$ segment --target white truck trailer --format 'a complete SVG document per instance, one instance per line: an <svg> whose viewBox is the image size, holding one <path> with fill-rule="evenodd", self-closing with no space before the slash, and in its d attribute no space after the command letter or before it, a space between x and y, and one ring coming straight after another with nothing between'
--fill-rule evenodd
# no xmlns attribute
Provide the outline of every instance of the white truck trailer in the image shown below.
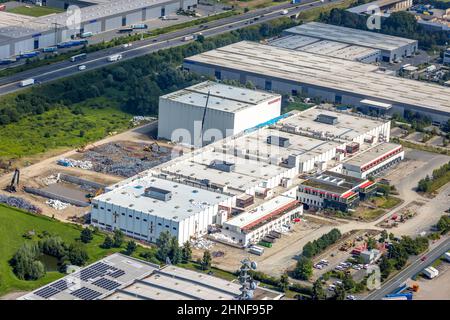
<svg viewBox="0 0 450 320"><path fill-rule="evenodd" d="M122 55L120 54L114 54L116 55L112 55L107 57L107 61L112 62L118 61L122 59Z"/></svg>
<svg viewBox="0 0 450 320"><path fill-rule="evenodd" d="M24 87L32 85L35 83L35 80L31 78L29 79L27 79L20 81L19 85L21 86L19 87Z"/></svg>

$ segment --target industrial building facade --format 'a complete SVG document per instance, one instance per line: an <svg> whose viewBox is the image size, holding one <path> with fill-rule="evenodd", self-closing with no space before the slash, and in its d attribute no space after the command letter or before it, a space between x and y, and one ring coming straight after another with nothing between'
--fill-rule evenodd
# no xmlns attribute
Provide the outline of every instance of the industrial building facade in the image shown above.
<svg viewBox="0 0 450 320"><path fill-rule="evenodd" d="M242 247L263 240L269 233L280 230L280 226L288 225L302 214L304 199L297 197L297 186L301 184L300 174L314 175L329 169L334 171L330 175L339 175L344 161L366 150L389 141L390 121L383 120L346 111L338 111L325 106L317 106L301 112L292 111L254 128L229 136L197 149L106 188L105 193L92 200L91 220L93 225L109 231L120 229L128 236L147 242L155 242L162 232L169 231L180 243L206 235L211 224L217 226L229 242ZM359 197L363 198L369 192L362 185L366 180L347 176L350 181L359 181L340 193L340 198L345 199L344 193L358 187ZM354 199L348 198L344 201L325 200L336 206Z"/></svg>
<svg viewBox="0 0 450 320"><path fill-rule="evenodd" d="M191 186L174 181L152 177L147 177L113 189L108 192L93 199L92 204L91 219L92 225L109 231L120 230L127 236L148 242L155 242L161 233L167 231L178 239L180 246L192 237L199 237L206 234L208 226L215 222L219 206L230 207L235 200L234 196L198 186Z"/></svg>
<svg viewBox="0 0 450 320"><path fill-rule="evenodd" d="M357 155L343 163L343 168L342 172L347 175L364 179L372 175L376 175L386 170L404 159L404 151L402 146L400 145L389 143L383 143Z"/></svg>
<svg viewBox="0 0 450 320"><path fill-rule="evenodd" d="M228 136L237 134L247 129L279 116L281 111L281 95L236 87L215 82L207 81L160 97L159 102L158 131L157 137L189 145L200 146Z"/></svg>
<svg viewBox="0 0 450 320"><path fill-rule="evenodd" d="M364 200L369 198L376 192L376 184L370 180L356 178L348 176L331 171L326 171L313 176L301 183L298 188L297 195L297 199L303 203L308 208L329 208L345 212L356 207L361 199Z"/></svg>
<svg viewBox="0 0 450 320"><path fill-rule="evenodd" d="M69 27L75 18L73 12L67 12L34 18L0 11L0 59L11 57L21 53L40 49L55 45L69 40L74 36L87 32L95 34L117 29L161 17L175 14L181 8L185 9L197 7L197 0L111 0L109 1L101 1L95 5L80 7L80 26Z"/></svg>
<svg viewBox="0 0 450 320"><path fill-rule="evenodd" d="M444 125L450 117L450 89L442 86L388 75L381 73L376 65L362 63L299 51L286 49L262 44L244 41L184 59L184 65L185 69L205 75L223 79L237 80L242 83L251 82L258 88L284 94L297 95L301 94L308 97L316 97L325 102L361 107L367 106L367 100L371 100L371 107L387 115L398 113L403 115L406 110L423 114L430 117L435 125Z"/></svg>

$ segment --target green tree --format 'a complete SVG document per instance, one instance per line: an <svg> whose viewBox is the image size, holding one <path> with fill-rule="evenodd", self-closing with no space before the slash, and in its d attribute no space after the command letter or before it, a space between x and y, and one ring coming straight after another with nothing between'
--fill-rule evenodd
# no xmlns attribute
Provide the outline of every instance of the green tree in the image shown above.
<svg viewBox="0 0 450 320"><path fill-rule="evenodd" d="M356 283L353 279L352 275L347 273L343 275L345 276L344 277L342 281L344 289L347 291L351 291L355 289L356 285Z"/></svg>
<svg viewBox="0 0 450 320"><path fill-rule="evenodd" d="M172 263L175 264L177 264L181 262L182 258L182 252L180 246L179 248L178 240L176 237L172 237L171 241L170 242L170 251L169 255Z"/></svg>
<svg viewBox="0 0 450 320"><path fill-rule="evenodd" d="M137 245L135 241L130 240L130 241L127 242L127 244L125 252L128 255L132 255L135 251L137 249Z"/></svg>
<svg viewBox="0 0 450 320"><path fill-rule="evenodd" d="M313 300L325 300L327 296L325 291L324 290L322 285L322 281L319 279L318 279L314 282L312 290L313 295L312 293Z"/></svg>
<svg viewBox="0 0 450 320"><path fill-rule="evenodd" d="M288 273L285 273L281 275L279 282L279 288L284 292L286 292L289 287L289 278L287 274Z"/></svg>
<svg viewBox="0 0 450 320"><path fill-rule="evenodd" d="M71 264L79 266L83 266L89 259L89 257L85 248L79 245L72 244L69 248L67 254L67 258L70 262Z"/></svg>
<svg viewBox="0 0 450 320"><path fill-rule="evenodd" d="M102 245L100 246L105 249L109 249L113 247L114 246L114 242L112 238L108 235L105 239Z"/></svg>
<svg viewBox="0 0 450 320"><path fill-rule="evenodd" d="M91 229L87 227L81 231L80 238L81 242L86 243L88 243L92 241L93 239L93 233Z"/></svg>
<svg viewBox="0 0 450 320"><path fill-rule="evenodd" d="M124 235L122 231L118 229L116 229L115 231L114 229L113 239L114 243L114 247L118 247L117 248L121 247L124 241Z"/></svg>
<svg viewBox="0 0 450 320"><path fill-rule="evenodd" d="M441 217L436 226L439 231L443 234L446 234L450 229L450 216L446 215L442 216Z"/></svg>
<svg viewBox="0 0 450 320"><path fill-rule="evenodd" d="M345 300L346 296L346 291L343 285L337 285L335 288L335 292L334 299L337 300Z"/></svg>
<svg viewBox="0 0 450 320"><path fill-rule="evenodd" d="M208 251L210 250L205 250L203 256L201 263L202 270L209 270L211 267L212 257L210 252Z"/></svg>
<svg viewBox="0 0 450 320"><path fill-rule="evenodd" d="M294 270L294 277L301 280L310 280L308 279L312 276L313 270L313 266L312 262L308 257L302 256L301 256L298 261L295 269Z"/></svg>
<svg viewBox="0 0 450 320"><path fill-rule="evenodd" d="M182 252L182 262L184 263L188 263L192 258L192 251L191 246L189 242L190 241L186 241L183 245Z"/></svg>
<svg viewBox="0 0 450 320"><path fill-rule="evenodd" d="M160 235L156 241L156 246L157 244L158 250L156 255L159 261L166 263L165 262L166 260L169 255L171 247L170 248L171 238L170 233L167 231L163 232L161 232Z"/></svg>
<svg viewBox="0 0 450 320"><path fill-rule="evenodd" d="M376 242L375 238L371 237L369 237L367 241L367 249L370 250L375 249L376 247L377 242Z"/></svg>
<svg viewBox="0 0 450 320"><path fill-rule="evenodd" d="M386 279L389 276L393 269L392 263L391 262L386 255L383 255L380 261L379 266L382 280Z"/></svg>

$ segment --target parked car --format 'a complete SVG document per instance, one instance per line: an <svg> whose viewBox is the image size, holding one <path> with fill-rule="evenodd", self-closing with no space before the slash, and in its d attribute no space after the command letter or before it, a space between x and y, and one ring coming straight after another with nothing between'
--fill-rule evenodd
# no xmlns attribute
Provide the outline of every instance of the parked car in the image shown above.
<svg viewBox="0 0 450 320"><path fill-rule="evenodd" d="M78 67L78 71L79 69L81 71L86 69L86 65L79 65Z"/></svg>
<svg viewBox="0 0 450 320"><path fill-rule="evenodd" d="M356 297L353 295L349 295L345 298L348 300L356 300Z"/></svg>

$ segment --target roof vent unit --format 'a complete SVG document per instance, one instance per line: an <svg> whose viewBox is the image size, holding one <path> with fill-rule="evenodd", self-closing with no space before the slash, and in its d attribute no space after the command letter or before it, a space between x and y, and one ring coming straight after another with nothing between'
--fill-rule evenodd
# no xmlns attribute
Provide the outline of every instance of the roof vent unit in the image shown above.
<svg viewBox="0 0 450 320"><path fill-rule="evenodd" d="M171 191L158 188L154 187L149 187L145 189L145 191L144 195L151 198L163 201L168 201L172 199L172 193Z"/></svg>
<svg viewBox="0 0 450 320"><path fill-rule="evenodd" d="M267 143L272 145L276 145L282 147L287 147L290 145L289 138L288 138L277 136L276 136L271 135L267 137Z"/></svg>
<svg viewBox="0 0 450 320"><path fill-rule="evenodd" d="M316 121L322 123L328 124L331 125L335 125L338 123L338 119L337 117L324 114L319 114L315 120Z"/></svg>
<svg viewBox="0 0 450 320"><path fill-rule="evenodd" d="M209 166L211 168L221 171L227 172L231 172L235 170L235 164L233 163L228 162L220 160L213 160Z"/></svg>

